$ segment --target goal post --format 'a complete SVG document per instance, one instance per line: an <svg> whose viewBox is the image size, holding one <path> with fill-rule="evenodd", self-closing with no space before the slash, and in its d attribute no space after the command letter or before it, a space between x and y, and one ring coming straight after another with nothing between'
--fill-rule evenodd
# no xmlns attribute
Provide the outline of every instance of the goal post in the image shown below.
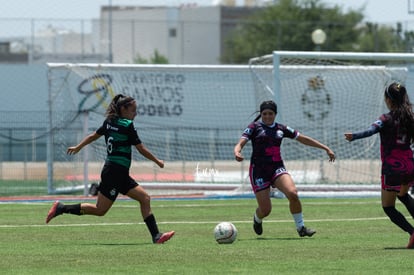
<svg viewBox="0 0 414 275"><path fill-rule="evenodd" d="M197 192L246 190L251 193L248 177L248 157L251 153L251 146L246 146L244 150L246 161L239 163L234 160L233 149L243 130L254 118L254 114L262 100L273 99L278 103L278 121L319 140L332 148L338 157L334 165L328 162L325 152L290 140L283 141L282 153L288 169L300 189L324 188L346 190L348 185L366 186L377 189L380 170L379 135L349 143L342 137L345 131L365 129L386 110L383 99L384 87L392 81L399 81L405 84L409 93L414 92L412 66L414 54L303 52L275 52L269 55L253 58L244 66L209 65L56 64L48 63L49 92L48 189L49 193L81 191L86 192L89 184L99 182L100 172L106 155L104 138L86 147L80 154L71 157L66 154L67 147L77 144L87 133L96 130L102 123L107 106L115 94L120 93L134 97L139 105L134 123L145 145L157 156L167 162L165 168L160 169L134 151L130 174L142 184L169 194L171 186L184 192Z"/></svg>
<svg viewBox="0 0 414 275"><path fill-rule="evenodd" d="M393 81L398 81L406 85L409 92L414 88L413 75L411 68L414 61L414 54L394 53L317 52L276 51L271 54L253 58L249 60L249 66L255 86L255 98L257 106L262 100L273 99L278 103L278 121L289 126L330 146L336 153L337 159L334 164L328 163L325 153L311 147L288 141L282 147L282 152L287 163L288 170L299 171L302 177L306 178L305 182L310 185L314 184L371 185L378 183L380 174L379 135L349 143L344 138L344 132L365 129L383 113L387 111L383 98L384 88ZM413 95L409 95L413 101Z"/></svg>

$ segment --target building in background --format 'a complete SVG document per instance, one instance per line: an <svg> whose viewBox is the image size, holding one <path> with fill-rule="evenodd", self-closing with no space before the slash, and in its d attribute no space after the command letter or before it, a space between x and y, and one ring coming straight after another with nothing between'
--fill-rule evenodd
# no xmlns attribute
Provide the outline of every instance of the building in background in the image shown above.
<svg viewBox="0 0 414 275"><path fill-rule="evenodd" d="M0 64L24 64L28 63L29 59L28 58L28 52L24 50L25 51L12 51L11 46L11 42L9 41L0 41Z"/></svg>
<svg viewBox="0 0 414 275"><path fill-rule="evenodd" d="M31 56L31 61L35 63L56 62L106 62L106 55L101 54L96 52L94 45L91 41L91 33L80 33L63 28L56 28L49 24L46 28L41 30L35 34L36 43Z"/></svg>
<svg viewBox="0 0 414 275"><path fill-rule="evenodd" d="M170 64L221 64L220 59L225 47L226 40L238 24L244 21L253 13L270 1L250 0L239 1L233 0L212 1L212 6L198 6L194 4L183 5L175 7L167 6L101 6L100 18L91 20L45 19L4 20L4 22L16 28L16 36L10 37L1 37L1 42L8 45L8 52L0 57L0 62L4 63L13 62L19 56L18 62L23 63L67 62L80 63L135 63L139 60L149 60L156 52L167 59Z"/></svg>
<svg viewBox="0 0 414 275"><path fill-rule="evenodd" d="M260 8L252 6L220 6L201 7L194 6L172 7L159 7L107 6L101 8L100 31L93 31L94 41L102 40L99 46L101 54L107 52L112 58L113 63L133 63L138 57L148 60L154 55L155 51L166 57L171 64L220 64L220 59L224 50L226 39L238 24Z"/></svg>

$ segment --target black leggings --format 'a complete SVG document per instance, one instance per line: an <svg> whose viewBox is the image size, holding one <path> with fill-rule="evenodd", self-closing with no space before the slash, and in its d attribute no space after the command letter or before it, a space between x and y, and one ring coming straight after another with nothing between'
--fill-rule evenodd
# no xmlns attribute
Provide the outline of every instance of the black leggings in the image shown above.
<svg viewBox="0 0 414 275"><path fill-rule="evenodd" d="M384 212L385 212L392 222L402 229L404 231L411 235L414 231L414 228L397 209L393 206L389 206L387 207L383 207Z"/></svg>

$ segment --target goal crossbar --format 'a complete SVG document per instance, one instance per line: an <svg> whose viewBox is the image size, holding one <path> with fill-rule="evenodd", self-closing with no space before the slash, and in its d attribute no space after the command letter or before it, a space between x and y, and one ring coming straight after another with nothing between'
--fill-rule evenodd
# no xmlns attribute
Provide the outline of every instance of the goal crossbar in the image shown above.
<svg viewBox="0 0 414 275"><path fill-rule="evenodd" d="M299 51L274 51L272 55L276 58L279 57L285 57L308 58L323 58L332 59L353 60L357 60L392 61L401 61L414 60L414 53L396 53L374 52L327 52L317 51L313 52Z"/></svg>

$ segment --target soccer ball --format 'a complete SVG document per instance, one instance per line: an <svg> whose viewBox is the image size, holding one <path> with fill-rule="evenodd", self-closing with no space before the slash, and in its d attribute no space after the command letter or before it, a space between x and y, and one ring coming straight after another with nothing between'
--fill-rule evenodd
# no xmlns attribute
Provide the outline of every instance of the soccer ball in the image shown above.
<svg viewBox="0 0 414 275"><path fill-rule="evenodd" d="M215 228L214 229L214 236L216 241L220 244L229 244L233 243L236 239L237 235L238 232L236 227L232 223L228 222L222 222L218 224L217 224Z"/></svg>

